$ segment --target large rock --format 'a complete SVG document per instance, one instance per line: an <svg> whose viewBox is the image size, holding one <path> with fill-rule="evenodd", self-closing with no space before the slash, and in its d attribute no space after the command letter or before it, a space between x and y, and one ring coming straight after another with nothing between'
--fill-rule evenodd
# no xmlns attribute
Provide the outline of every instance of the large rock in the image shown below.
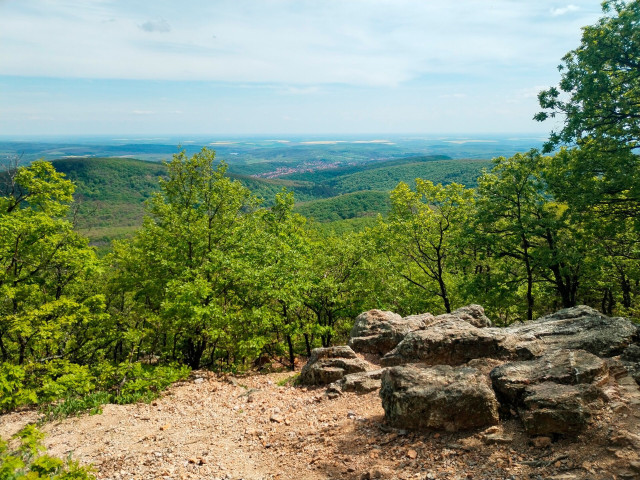
<svg viewBox="0 0 640 480"><path fill-rule="evenodd" d="M546 382L526 388L522 406L518 411L528 435L545 435L556 434L567 435L578 433L587 426L592 414L589 404L599 399L599 391L594 385L567 385L550 382Z"/></svg>
<svg viewBox="0 0 640 480"><path fill-rule="evenodd" d="M318 348L313 350L307 363L303 368L299 378L299 382L304 385L327 385L341 379L348 374L366 371L370 365L366 362L358 358L355 352L349 346L334 346L336 347Z"/></svg>
<svg viewBox="0 0 640 480"><path fill-rule="evenodd" d="M392 312L376 310L371 310L361 314L356 318L350 335L349 346L357 352L379 354L385 354L391 350L410 332L425 327L425 321L434 318L429 314L417 315L403 318Z"/></svg>
<svg viewBox="0 0 640 480"><path fill-rule="evenodd" d="M431 364L447 364L458 365L477 358L492 358L508 360L530 360L561 349L584 350L600 357L611 357L627 351L633 344L638 342L638 327L626 318L604 316L590 307L579 306L562 310L542 318L506 328L479 328L453 313L436 317L434 323L421 330L410 333L398 344L396 348L383 357L382 364L386 366L420 362Z"/></svg>
<svg viewBox="0 0 640 480"><path fill-rule="evenodd" d="M469 367L454 367L443 365L423 368L407 365L386 369L383 374L380 394L387 421L395 427L411 429L444 429L448 431L455 431L492 425L498 422L498 404L495 396L489 385L488 379L477 370Z"/></svg>
<svg viewBox="0 0 640 480"><path fill-rule="evenodd" d="M606 362L598 357L582 350L558 350L560 351L546 354L537 360L507 363L493 369L490 374L493 386L502 402L506 402L513 406L522 407L525 393L531 386L547 382L568 385L589 384L594 383L601 384L608 379L608 366Z"/></svg>
<svg viewBox="0 0 640 480"><path fill-rule="evenodd" d="M505 333L515 336L519 339L518 354L521 358L533 358L542 355L543 353L560 349L584 350L600 357L612 357L620 354L632 344L638 341L638 327L629 320L621 317L608 317L585 305L564 309L557 312L523 324L506 328Z"/></svg>
<svg viewBox="0 0 640 480"><path fill-rule="evenodd" d="M473 359L484 358L494 358L509 359L515 357L516 339L498 329L488 328L479 328L461 319L447 315L446 319L433 324L426 329L409 333L397 347L382 358L382 366L392 366L418 362L433 365L445 364L450 365L462 365Z"/></svg>

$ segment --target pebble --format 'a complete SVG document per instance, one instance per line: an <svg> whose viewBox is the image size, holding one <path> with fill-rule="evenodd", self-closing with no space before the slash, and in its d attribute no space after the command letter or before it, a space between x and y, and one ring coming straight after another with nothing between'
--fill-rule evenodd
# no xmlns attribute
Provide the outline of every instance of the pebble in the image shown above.
<svg viewBox="0 0 640 480"><path fill-rule="evenodd" d="M550 437L544 436L539 436L531 439L531 443L537 448L545 448L550 447L552 443L552 439Z"/></svg>

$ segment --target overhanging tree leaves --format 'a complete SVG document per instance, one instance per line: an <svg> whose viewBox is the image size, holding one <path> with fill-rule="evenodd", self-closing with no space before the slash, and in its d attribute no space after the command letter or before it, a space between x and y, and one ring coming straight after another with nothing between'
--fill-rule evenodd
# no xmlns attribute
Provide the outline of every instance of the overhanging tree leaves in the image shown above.
<svg viewBox="0 0 640 480"><path fill-rule="evenodd" d="M640 160L638 156L640 145L640 1L609 0L603 3L604 16L595 25L584 27L580 46L566 55L559 67L562 77L558 87L554 87L539 93L539 103L544 110L536 115L535 119L541 121L561 115L563 119L562 129L553 132L544 148L548 152L560 145L578 146L579 150L568 157L568 174L572 183L580 189L580 196L566 197L581 208L595 203L619 206L613 213L636 216L640 213Z"/></svg>

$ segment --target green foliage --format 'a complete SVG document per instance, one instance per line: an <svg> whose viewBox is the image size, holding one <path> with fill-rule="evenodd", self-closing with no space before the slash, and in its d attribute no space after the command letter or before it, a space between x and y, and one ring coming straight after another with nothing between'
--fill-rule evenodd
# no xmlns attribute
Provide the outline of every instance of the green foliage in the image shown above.
<svg viewBox="0 0 640 480"><path fill-rule="evenodd" d="M389 212L390 208L389 192L375 191L365 191L341 195L333 198L316 200L299 204L293 209L298 213L310 219L323 223L368 216L371 217L376 217L379 213L385 215Z"/></svg>
<svg viewBox="0 0 640 480"><path fill-rule="evenodd" d="M440 297L445 312L452 312L452 276L456 272L462 251L461 228L466 224L468 212L473 208L474 200L472 191L454 183L446 186L435 185L429 180L416 179L416 187L414 192L407 184L401 183L391 193L392 208L388 224L381 223L379 227L379 247L385 254L391 267L412 286L421 290L430 297Z"/></svg>
<svg viewBox="0 0 640 480"><path fill-rule="evenodd" d="M24 368L20 366L7 363L0 363L0 413L10 411L20 406L34 404L37 402L37 397L36 392L24 386L26 373Z"/></svg>
<svg viewBox="0 0 640 480"><path fill-rule="evenodd" d="M1 395L0 412L7 412L23 406L39 405L48 419L59 418L84 412L99 413L101 405L108 403L126 404L141 401L147 402L152 400L171 384L187 377L191 369L183 365L167 365L155 366L143 364L139 362L114 365L103 361L92 366L75 364L65 360L54 360L45 363L22 366L5 363L0 364L0 389Z"/></svg>
<svg viewBox="0 0 640 480"><path fill-rule="evenodd" d="M41 454L45 449L42 443L44 435L32 425L28 425L11 437L14 441L10 443L0 439L0 480L13 480L23 478L31 480L45 479L66 480L95 480L92 467L83 466L69 458L64 460L45 454ZM10 444L18 441L18 445L12 448Z"/></svg>
<svg viewBox="0 0 640 480"><path fill-rule="evenodd" d="M99 270L93 250L88 247L86 239L74 232L71 224L64 219L74 186L48 163L38 161L29 166L9 171L3 177L5 182L0 199L0 354L3 361L14 361L21 364L30 359L39 359L54 356L72 355L79 357L85 354L85 333L100 324L105 318L103 314L103 297L92 289L91 279Z"/></svg>
<svg viewBox="0 0 640 480"><path fill-rule="evenodd" d="M563 200L579 209L605 205L610 207L606 213L610 215L639 217L640 211L640 158L637 153L640 146L640 35L640 0L612 0L603 2L604 16L594 25L584 27L580 46L567 54L559 68L562 77L558 88L554 87L540 93L539 102L544 111L536 115L536 119L542 121L560 114L563 118L562 130L552 132L546 147L547 152L560 145L579 146L577 150L563 153L563 188L568 187L563 195L562 188L556 189Z"/></svg>

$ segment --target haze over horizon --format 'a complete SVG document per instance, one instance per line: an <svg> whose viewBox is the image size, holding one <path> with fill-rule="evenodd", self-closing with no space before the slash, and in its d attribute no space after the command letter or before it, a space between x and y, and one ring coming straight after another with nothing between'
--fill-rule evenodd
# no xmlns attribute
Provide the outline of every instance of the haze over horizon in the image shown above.
<svg viewBox="0 0 640 480"><path fill-rule="evenodd" d="M551 122L540 124L531 119L538 110L536 92L558 83L560 58L580 43L581 27L595 22L601 15L600 2L581 0L569 3L546 0L535 2L462 0L452 4L407 0L326 0L220 1L187 0L179 7L168 1L68 0L63 2L0 0L0 131L3 136L46 135L170 135L174 134L265 135L287 132L292 135L377 134L504 134L528 132L545 136L554 126Z"/></svg>

